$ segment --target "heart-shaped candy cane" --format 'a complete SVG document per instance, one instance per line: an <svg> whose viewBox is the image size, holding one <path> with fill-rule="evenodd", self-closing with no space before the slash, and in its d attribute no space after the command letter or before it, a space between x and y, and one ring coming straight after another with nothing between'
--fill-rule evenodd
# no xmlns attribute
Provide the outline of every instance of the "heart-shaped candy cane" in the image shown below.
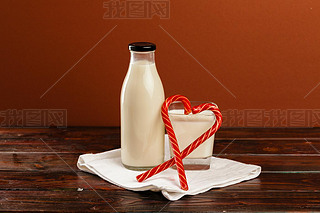
<svg viewBox="0 0 320 213"><path fill-rule="evenodd" d="M208 110L212 111L216 115L216 120L212 127L209 129L183 150L180 155L182 160L187 156L193 151L200 145L209 138L220 128L222 121L222 116L220 111L216 105L209 103L205 103L200 105L199 105L192 108L192 113L195 114L199 113L203 111ZM166 112L166 119L163 117L164 122L168 133L171 144L174 143L174 139L172 142L171 140L172 137L176 140L170 120L168 114L168 109L169 105L174 101L171 100L177 99L183 102L185 110L185 114L189 114L191 106L189 100L185 97L180 95L176 95L170 97L164 102L163 107L165 106ZM141 174L136 177L139 182L141 182L149 178L154 175L159 173L169 168L174 165L177 159L177 156L175 152L175 157ZM179 177L182 190L183 188L181 182L181 176L179 172ZM173 132L171 139L170 137L169 132ZM161 114L163 115L163 109ZM179 165L176 165L178 169ZM185 184L187 187L187 182ZM184 167L183 170L184 174ZM179 159L179 153L178 156ZM172 127L170 128L167 127Z"/></svg>

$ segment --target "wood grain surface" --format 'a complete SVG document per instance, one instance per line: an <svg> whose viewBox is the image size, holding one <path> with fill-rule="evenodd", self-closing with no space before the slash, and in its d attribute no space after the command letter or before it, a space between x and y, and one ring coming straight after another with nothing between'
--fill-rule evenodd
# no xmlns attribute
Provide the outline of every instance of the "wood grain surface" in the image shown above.
<svg viewBox="0 0 320 213"><path fill-rule="evenodd" d="M112 128L90 127L72 127L63 129L52 128L44 129L0 129L0 211L25 211L100 212L112 212L151 211L155 212L190 211L235 212L254 211L264 212L279 211L320 211L320 128L295 129L249 128L223 128L217 133L215 143L214 156L231 159L246 163L256 164L262 166L262 173L258 178L227 187L213 190L194 196L186 196L177 201L171 202L164 198L160 192L136 192L125 190L109 183L93 175L80 171L76 166L76 162L79 155L85 153L96 153L120 147L120 129L116 127Z"/></svg>

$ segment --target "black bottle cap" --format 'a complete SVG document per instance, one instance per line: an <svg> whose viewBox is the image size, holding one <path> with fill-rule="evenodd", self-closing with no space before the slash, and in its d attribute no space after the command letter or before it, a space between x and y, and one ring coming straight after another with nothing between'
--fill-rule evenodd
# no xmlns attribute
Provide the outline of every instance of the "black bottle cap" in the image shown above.
<svg viewBox="0 0 320 213"><path fill-rule="evenodd" d="M130 51L134 51L143 52L152 51L156 50L156 45L152 43L148 42L133 42L135 43L130 43L129 45L129 49Z"/></svg>

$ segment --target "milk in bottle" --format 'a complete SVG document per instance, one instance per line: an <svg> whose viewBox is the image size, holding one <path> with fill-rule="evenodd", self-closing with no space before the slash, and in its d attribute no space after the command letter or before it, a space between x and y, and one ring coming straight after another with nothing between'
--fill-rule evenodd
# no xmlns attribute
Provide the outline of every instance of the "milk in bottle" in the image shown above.
<svg viewBox="0 0 320 213"><path fill-rule="evenodd" d="M155 65L154 54L157 45L147 42L137 42L129 44L129 48L131 55L130 65L122 86L120 102L121 108L121 159L124 166L129 169L136 170L142 170L149 169L163 162L164 158L164 125L161 116L161 107L165 98L162 84Z"/></svg>

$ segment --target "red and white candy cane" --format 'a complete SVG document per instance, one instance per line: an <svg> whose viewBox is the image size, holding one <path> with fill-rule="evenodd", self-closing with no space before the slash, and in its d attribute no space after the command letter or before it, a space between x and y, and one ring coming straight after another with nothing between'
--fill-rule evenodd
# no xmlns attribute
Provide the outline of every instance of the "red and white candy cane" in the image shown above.
<svg viewBox="0 0 320 213"><path fill-rule="evenodd" d="M192 113L195 114L202 112L200 111L208 110L212 111L215 114L216 120L213 126L208 130L204 133L192 143L184 149L181 153L181 158L183 159L187 156L193 151L200 145L209 138L220 128L222 121L222 116L220 111L216 105L210 103L206 103L198 106L193 107L192 109ZM171 158L171 159L147 171L141 174L136 177L139 183L140 182L141 182L169 168L175 164L174 158Z"/></svg>
<svg viewBox="0 0 320 213"><path fill-rule="evenodd" d="M188 190L188 186L184 168L182 161L181 154L177 140L170 120L169 117L168 112L170 104L176 101L180 101L183 103L185 110L185 114L187 114L191 113L191 108L189 100L185 97L180 95L175 95L166 99L162 106L161 111L163 121L168 134L170 143L173 151L174 156L174 160L176 165L179 177L180 185L181 189L186 190Z"/></svg>

